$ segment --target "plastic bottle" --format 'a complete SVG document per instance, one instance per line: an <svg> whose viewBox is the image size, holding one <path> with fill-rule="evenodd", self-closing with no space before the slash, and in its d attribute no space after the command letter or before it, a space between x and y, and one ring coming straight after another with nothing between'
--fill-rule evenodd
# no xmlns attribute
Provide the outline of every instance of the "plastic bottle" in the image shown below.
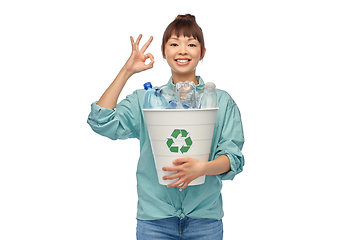
<svg viewBox="0 0 360 240"><path fill-rule="evenodd" d="M179 101L178 95L177 95L175 90L168 86L163 86L159 91L160 94L166 99L167 105L166 109L176 109Z"/></svg>
<svg viewBox="0 0 360 240"><path fill-rule="evenodd" d="M200 104L201 108L213 108L217 107L218 101L217 94L215 90L216 89L216 85L215 84L211 82L207 82L205 85L204 90L201 96L200 97Z"/></svg>
<svg viewBox="0 0 360 240"><path fill-rule="evenodd" d="M175 100L170 100L168 105L167 105L166 109L177 109L178 107L178 102Z"/></svg>
<svg viewBox="0 0 360 240"><path fill-rule="evenodd" d="M176 91L178 95L180 103L179 105L183 107L185 109L192 108L196 108L196 87L194 83L194 82L187 81L185 82L180 82L176 84Z"/></svg>
<svg viewBox="0 0 360 240"><path fill-rule="evenodd" d="M152 86L150 82L148 82L144 84L144 88L146 91L146 92L144 96L143 107L145 109L165 109L167 105L167 103L164 97L152 88Z"/></svg>

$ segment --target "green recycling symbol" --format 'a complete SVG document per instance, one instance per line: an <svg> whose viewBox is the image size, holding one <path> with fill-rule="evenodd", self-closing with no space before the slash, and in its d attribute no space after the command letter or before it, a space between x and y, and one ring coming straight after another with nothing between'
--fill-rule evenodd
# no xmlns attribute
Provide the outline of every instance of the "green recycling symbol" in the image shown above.
<svg viewBox="0 0 360 240"><path fill-rule="evenodd" d="M189 137L189 132L185 129L174 129L171 135L171 137L167 138L166 144L170 152L174 153L178 153L179 151L183 154L189 151L190 148L193 142L190 136ZM179 138L178 137L184 138L184 140L185 144L180 147L175 145L175 140Z"/></svg>

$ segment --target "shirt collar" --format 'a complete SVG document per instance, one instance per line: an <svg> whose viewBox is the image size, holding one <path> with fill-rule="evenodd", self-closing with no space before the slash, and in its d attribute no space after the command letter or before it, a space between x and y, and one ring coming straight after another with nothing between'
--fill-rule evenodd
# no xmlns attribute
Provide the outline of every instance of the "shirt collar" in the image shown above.
<svg viewBox="0 0 360 240"><path fill-rule="evenodd" d="M196 86L196 91L198 92L202 90L205 85L204 82L200 76L196 76L196 78L198 82L198 84ZM174 83L173 85L173 80L171 76L167 84L168 87L169 85L172 89L176 89Z"/></svg>

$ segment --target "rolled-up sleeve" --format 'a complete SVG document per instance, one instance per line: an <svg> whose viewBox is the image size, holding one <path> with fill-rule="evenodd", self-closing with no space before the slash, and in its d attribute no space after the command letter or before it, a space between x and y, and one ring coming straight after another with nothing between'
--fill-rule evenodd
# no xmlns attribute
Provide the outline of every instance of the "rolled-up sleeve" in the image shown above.
<svg viewBox="0 0 360 240"><path fill-rule="evenodd" d="M231 170L225 173L217 176L222 180L231 180L239 173L243 171L243 167L245 162L244 157L242 153L242 149L244 142L244 138L243 129L242 125L240 112L235 102L231 101L232 103L227 108L224 118L224 124L222 130L220 139L217 146L216 151L215 157L222 155L227 155L230 161Z"/></svg>
<svg viewBox="0 0 360 240"><path fill-rule="evenodd" d="M90 126L96 133L114 140L118 139L137 138L139 137L139 122L141 111L136 91L133 94L129 95L123 100L113 109L109 109L101 107L95 101L91 106L91 111L88 117L87 121Z"/></svg>

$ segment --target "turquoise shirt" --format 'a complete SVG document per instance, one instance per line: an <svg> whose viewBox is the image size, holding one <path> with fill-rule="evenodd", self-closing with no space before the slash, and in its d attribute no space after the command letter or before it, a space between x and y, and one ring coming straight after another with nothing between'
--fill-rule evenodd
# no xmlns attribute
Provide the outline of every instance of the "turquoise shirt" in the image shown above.
<svg viewBox="0 0 360 240"><path fill-rule="evenodd" d="M241 151L244 143L244 137L240 113L236 104L229 94L224 91L217 89L218 101L218 111L214 131L211 150L209 157L210 162L221 155L227 155L230 160L231 168L229 172L220 175L212 176L206 176L205 184L194 186L189 186L184 190L177 188L168 188L164 185L159 184L153 156L142 108L145 89L137 90L129 95L117 105L115 109L108 109L98 106L96 101L91 106L91 111L88 117L88 123L95 132L114 140L119 139L136 138L140 140L140 156L136 175L137 179L138 204L137 219L144 220L151 220L167 218L176 216L180 218L187 216L191 218L207 218L220 220L223 216L222 198L221 196L222 180L232 179L243 170L244 158ZM198 93L204 86L203 80L197 76L199 83L195 88ZM171 77L169 81L166 85L176 89Z"/></svg>

